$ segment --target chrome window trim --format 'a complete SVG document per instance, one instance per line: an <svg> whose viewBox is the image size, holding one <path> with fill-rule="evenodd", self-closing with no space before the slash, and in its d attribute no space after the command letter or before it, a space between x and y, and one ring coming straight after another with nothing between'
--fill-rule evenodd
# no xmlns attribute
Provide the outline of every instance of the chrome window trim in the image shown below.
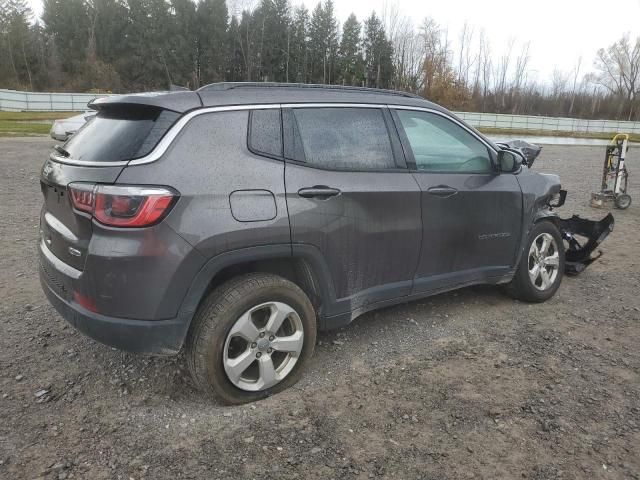
<svg viewBox="0 0 640 480"><path fill-rule="evenodd" d="M61 156L57 154L51 153L49 156L50 159L58 163L66 164L74 166L106 167L109 166L124 166L130 162L128 161L96 162L97 161L83 161Z"/></svg>
<svg viewBox="0 0 640 480"><path fill-rule="evenodd" d="M79 166L89 166L93 167L114 166L140 165L154 162L160 158L166 151L184 127L189 121L197 116L217 112L268 109L280 108L280 104L269 104L257 105L239 105L229 106L200 108L192 111L181 117L166 133L150 153L138 159L108 162L84 161L69 158L53 153L50 154L50 158L55 161L60 163Z"/></svg>
<svg viewBox="0 0 640 480"><path fill-rule="evenodd" d="M272 109L280 108L280 104L266 104L264 105L243 105L216 107L208 107L194 110L179 119L171 128L151 152L147 155L138 159L129 161L127 165L140 165L154 162L160 158L167 150L184 127L189 121L197 116L209 113L232 111Z"/></svg>
<svg viewBox="0 0 640 480"><path fill-rule="evenodd" d="M264 104L238 105L200 108L193 110L180 118L169 130L151 152L139 159L107 162L84 161L68 158L55 153L50 154L51 160L68 165L98 167L140 165L154 162L164 155L172 143L189 121L198 116L210 113L234 111L288 108L371 108L379 109L386 108L400 110L407 110L422 111L439 115L455 123L478 139L492 151L497 153L493 146L473 131L457 120L444 112L426 107L364 103L302 103Z"/></svg>

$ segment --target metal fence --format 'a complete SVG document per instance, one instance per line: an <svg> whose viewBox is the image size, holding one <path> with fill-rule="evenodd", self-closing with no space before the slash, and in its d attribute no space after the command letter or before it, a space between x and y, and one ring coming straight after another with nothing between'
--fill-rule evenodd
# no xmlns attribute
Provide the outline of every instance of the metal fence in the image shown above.
<svg viewBox="0 0 640 480"><path fill-rule="evenodd" d="M0 111L82 111L87 109L87 103L93 99L105 95L91 94L67 93L37 93L0 89Z"/></svg>
<svg viewBox="0 0 640 480"><path fill-rule="evenodd" d="M523 130L557 132L606 133L629 133L640 134L640 122L619 121L611 120L589 120L569 118L498 114L463 112L455 112L458 116L476 128L489 128L505 130Z"/></svg>
<svg viewBox="0 0 640 480"><path fill-rule="evenodd" d="M599 133L614 133L618 132L640 134L640 122L617 121L611 120L588 120L569 118L499 114L460 112L455 112L458 116L477 128L489 128L505 130L533 131ZM0 110L11 111L81 111L86 109L87 103L93 99L105 95L72 93L34 93L0 89Z"/></svg>

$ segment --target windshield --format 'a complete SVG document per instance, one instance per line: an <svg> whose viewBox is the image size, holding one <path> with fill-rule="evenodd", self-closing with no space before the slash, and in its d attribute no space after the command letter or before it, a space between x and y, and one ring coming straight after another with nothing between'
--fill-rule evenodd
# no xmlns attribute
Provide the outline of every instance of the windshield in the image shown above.
<svg viewBox="0 0 640 480"><path fill-rule="evenodd" d="M156 108L142 107L125 107L121 106L99 112L65 143L64 148L69 154L70 159L82 161L103 162L125 161L141 157L149 153L180 115L175 112Z"/></svg>

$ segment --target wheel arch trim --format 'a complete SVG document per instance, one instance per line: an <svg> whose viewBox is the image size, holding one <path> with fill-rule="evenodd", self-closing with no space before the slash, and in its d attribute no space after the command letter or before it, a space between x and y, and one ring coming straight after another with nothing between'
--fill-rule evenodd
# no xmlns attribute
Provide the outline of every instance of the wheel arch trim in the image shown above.
<svg viewBox="0 0 640 480"><path fill-rule="evenodd" d="M212 281L223 269L234 266L254 261L267 260L294 260L299 259L305 261L309 266L322 303L322 309L317 313L321 317L333 314L333 306L336 302L335 291L328 266L321 253L316 247L306 244L272 244L268 245L249 247L230 251L220 254L208 260L197 273L190 286L180 307L180 314L188 317L190 322Z"/></svg>

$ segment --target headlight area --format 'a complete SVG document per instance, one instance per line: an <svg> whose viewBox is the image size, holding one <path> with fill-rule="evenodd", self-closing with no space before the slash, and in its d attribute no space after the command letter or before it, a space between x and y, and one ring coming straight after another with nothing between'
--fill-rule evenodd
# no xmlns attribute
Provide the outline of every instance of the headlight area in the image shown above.
<svg viewBox="0 0 640 480"><path fill-rule="evenodd" d="M552 208L558 208L564 205L567 195L567 191L562 189L557 193L555 194L550 196L547 202L548 206Z"/></svg>

